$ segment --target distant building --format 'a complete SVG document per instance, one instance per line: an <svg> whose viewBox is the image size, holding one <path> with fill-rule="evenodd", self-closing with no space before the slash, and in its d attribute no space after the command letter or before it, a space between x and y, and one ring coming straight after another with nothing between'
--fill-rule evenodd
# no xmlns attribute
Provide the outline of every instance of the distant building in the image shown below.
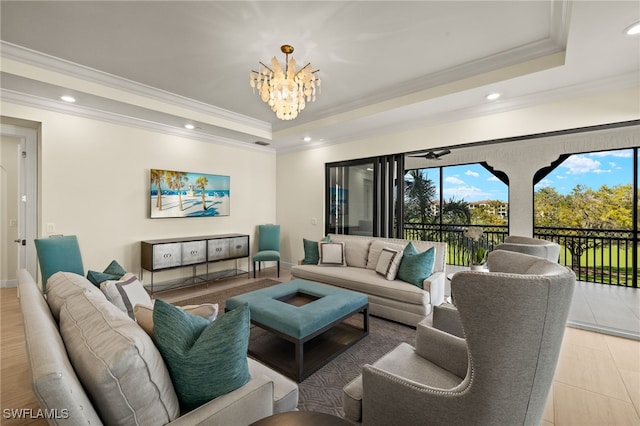
<svg viewBox="0 0 640 426"><path fill-rule="evenodd" d="M469 209L472 211L476 209L482 209L490 214L499 216L505 218L508 216L508 203L498 200L482 200L478 201L468 202ZM431 202L430 210L433 216L438 216L440 209L440 200L436 200Z"/></svg>

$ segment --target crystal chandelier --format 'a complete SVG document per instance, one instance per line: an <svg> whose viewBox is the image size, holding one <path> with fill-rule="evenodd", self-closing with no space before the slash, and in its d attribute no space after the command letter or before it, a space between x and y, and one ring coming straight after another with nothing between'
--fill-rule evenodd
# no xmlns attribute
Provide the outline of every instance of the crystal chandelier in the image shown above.
<svg viewBox="0 0 640 426"><path fill-rule="evenodd" d="M257 89L263 102L267 103L276 114L279 119L286 120L292 120L296 118L299 112L305 108L307 102L314 102L316 98L316 87L320 89L321 81L314 76L319 70L312 71L310 62L296 72L296 60L288 57L295 49L289 45L283 45L280 50L286 55L284 71L274 56L271 61L271 68L259 61L263 68L261 72L252 71L250 75L250 84L254 92Z"/></svg>

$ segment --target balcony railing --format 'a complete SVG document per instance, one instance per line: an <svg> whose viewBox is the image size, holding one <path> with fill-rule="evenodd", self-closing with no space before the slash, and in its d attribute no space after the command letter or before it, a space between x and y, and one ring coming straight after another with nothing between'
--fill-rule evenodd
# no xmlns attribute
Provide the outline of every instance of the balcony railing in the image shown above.
<svg viewBox="0 0 640 426"><path fill-rule="evenodd" d="M595 283L637 287L639 279L633 265L634 246L638 245L631 230L616 230L544 227L534 227L534 237L558 243L561 247L559 262L575 271L578 280ZM441 241L448 243L447 264L467 266L469 262L463 233L470 227L466 224L436 224L406 223L404 227L404 235L406 239ZM480 225L484 229L484 233L489 249L504 241L509 232L507 226L493 225Z"/></svg>

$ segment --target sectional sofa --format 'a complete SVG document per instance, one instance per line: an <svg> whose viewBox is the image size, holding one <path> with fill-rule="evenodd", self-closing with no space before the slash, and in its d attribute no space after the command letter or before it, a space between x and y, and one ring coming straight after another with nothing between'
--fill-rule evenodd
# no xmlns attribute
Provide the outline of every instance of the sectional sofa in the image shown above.
<svg viewBox="0 0 640 426"><path fill-rule="evenodd" d="M442 242L420 241L351 235L329 234L323 241L305 240L305 259L292 267L291 273L294 278L300 278L324 283L360 292L369 295L369 310L371 314L412 326L415 326L431 313L432 307L443 303L445 298L445 267L447 244ZM342 246L342 258L338 258L340 246L335 257L323 262L322 249L335 249L324 243ZM427 270L422 269L414 260L430 253L432 258L431 267ZM317 259L312 252L316 243L318 247ZM386 264L384 260L394 255L391 264ZM408 270L410 263L414 263L412 269Z"/></svg>
<svg viewBox="0 0 640 426"><path fill-rule="evenodd" d="M33 390L51 424L81 425L124 424L152 425L173 424L247 425L274 413L297 410L298 388L296 383L254 360L247 358L250 377L247 383L188 412L181 409L173 384L162 357L148 334L124 312L109 301L100 290L81 275L59 271L49 279L46 300L29 272L21 269L18 273L20 306L23 314L28 362L31 370Z"/></svg>

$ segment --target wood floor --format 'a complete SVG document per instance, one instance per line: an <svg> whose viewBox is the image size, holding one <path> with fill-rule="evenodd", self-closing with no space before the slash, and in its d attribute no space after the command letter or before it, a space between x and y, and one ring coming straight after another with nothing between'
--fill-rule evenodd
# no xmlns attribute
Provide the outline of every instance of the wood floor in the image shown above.
<svg viewBox="0 0 640 426"><path fill-rule="evenodd" d="M640 341L628 339L567 327L559 361L542 426L558 425L593 426L609 425L640 426ZM23 325L15 288L2 288L0 292L0 351L1 373L0 378L2 415L0 421L1 425L45 425L46 421L39 419L10 419L10 409L25 409L22 413L36 413L39 406L31 390L28 366L25 356ZM194 289L177 291L167 295L169 300L178 300L182 295L203 290ZM220 286L241 284L252 280L245 277L229 280L226 284L221 281ZM275 277L275 270L263 270L262 277ZM291 279L286 270L279 278L284 281Z"/></svg>

